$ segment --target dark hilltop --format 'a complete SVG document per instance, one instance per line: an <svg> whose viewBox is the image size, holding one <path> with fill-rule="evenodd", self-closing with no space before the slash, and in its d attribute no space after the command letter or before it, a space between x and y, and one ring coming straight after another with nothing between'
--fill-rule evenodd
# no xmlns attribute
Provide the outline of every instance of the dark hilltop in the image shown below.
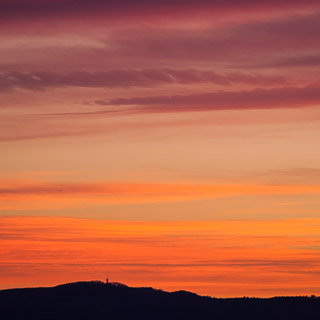
<svg viewBox="0 0 320 320"><path fill-rule="evenodd" d="M150 288L134 288L118 283L105 283L97 281L79 282L60 285L55 287L37 288L11 289L0 291L0 318L4 320L19 319L47 320L98 319L206 319L253 319L257 320L270 319L274 320L279 319L320 320L320 298L314 296L310 297L277 297L265 299L257 298L231 298L225 299L206 297L185 291L167 292Z"/></svg>

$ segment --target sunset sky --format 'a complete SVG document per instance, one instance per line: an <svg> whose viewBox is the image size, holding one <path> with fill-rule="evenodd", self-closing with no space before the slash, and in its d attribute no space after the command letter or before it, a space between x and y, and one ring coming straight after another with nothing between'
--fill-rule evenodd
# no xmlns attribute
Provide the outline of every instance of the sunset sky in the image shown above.
<svg viewBox="0 0 320 320"><path fill-rule="evenodd" d="M206 295L221 297L239 296L320 295L320 6L319 0L71 0L0 0L0 289L31 286L49 286L78 280L111 280L134 286L150 286L170 291L183 289Z"/></svg>

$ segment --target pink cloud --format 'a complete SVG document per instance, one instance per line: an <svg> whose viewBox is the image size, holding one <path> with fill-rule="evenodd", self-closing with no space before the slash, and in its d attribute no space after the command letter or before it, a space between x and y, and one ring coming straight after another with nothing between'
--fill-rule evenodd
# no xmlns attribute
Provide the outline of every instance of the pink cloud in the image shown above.
<svg viewBox="0 0 320 320"><path fill-rule="evenodd" d="M298 108L312 106L316 105L320 103L320 89L319 84L312 84L305 87L283 87L268 89L256 89L249 91L227 91L213 92L198 94L163 96L157 96L139 97L99 100L95 102L100 105L131 107L127 111L142 112L174 112L197 111L232 110L253 109L267 109L290 108Z"/></svg>
<svg viewBox="0 0 320 320"><path fill-rule="evenodd" d="M164 69L179 70L194 69L207 69L210 61L210 67L240 69L258 67L278 68L279 63L285 66L291 66L300 61L286 62L287 57L315 56L311 61L318 62L314 52L320 50L320 15L318 11L313 14L300 16L284 17L267 21L260 21L252 23L237 23L224 26L210 26L198 28L173 28L165 24L160 27L147 28L133 27L119 29L103 28L96 32L96 26L89 24L86 32L74 44L71 37L47 37L45 43L41 46L41 39L31 37L20 40L26 42L24 47L16 47L19 42L12 42L11 47L3 48L0 55L2 62L1 69L7 71L32 73L36 70L48 71L53 70L60 73L89 71L96 73L94 77L98 77L97 71L127 70L128 83L134 75L133 69L145 70ZM47 36L45 32L41 33L42 28L36 28L40 35ZM114 81L117 82L118 73L115 73ZM39 42L36 46L32 46L33 41ZM60 45L63 41L71 45ZM155 77L164 77L158 73ZM176 70L175 77L179 77Z"/></svg>
<svg viewBox="0 0 320 320"><path fill-rule="evenodd" d="M265 76L257 74L231 73L225 74L221 74L211 71L204 71L192 69L181 70L165 69L146 69L144 70L116 70L100 72L87 72L83 71L63 73L53 72L48 71L27 73L17 72L11 72L0 74L0 91L9 90L15 88L20 88L32 90L37 90L51 87L52 88L69 86L93 88L104 87L112 88L115 87L121 87L125 88L132 87L151 87L166 84L172 84L176 83L185 84L210 83L221 85L229 85L234 83L261 84L269 85L277 83L285 83L286 79L279 76Z"/></svg>
<svg viewBox="0 0 320 320"><path fill-rule="evenodd" d="M160 63L164 60L176 60L178 64L180 60L188 61L186 60L200 61L204 60L225 62L229 63L240 62L243 60L248 61L248 56L251 57L251 65L261 58L265 59L267 53L269 60L273 58L270 54L282 54L286 51L297 50L315 49L319 48L320 36L318 31L320 27L320 13L302 16L296 16L284 19L242 24L233 24L229 26L218 28L210 28L190 31L169 29L169 30L152 29L148 32L141 33L137 32L131 32L129 37L125 30L118 38L113 39L115 53L120 54L124 52L131 57L135 57L142 56L146 59L157 59Z"/></svg>
<svg viewBox="0 0 320 320"><path fill-rule="evenodd" d="M260 66L264 66L266 67L270 66L287 67L319 67L320 65L320 52L318 55L312 54L314 55L306 55L290 56L282 58L281 58L277 61L272 61L269 66L268 63L263 64Z"/></svg>

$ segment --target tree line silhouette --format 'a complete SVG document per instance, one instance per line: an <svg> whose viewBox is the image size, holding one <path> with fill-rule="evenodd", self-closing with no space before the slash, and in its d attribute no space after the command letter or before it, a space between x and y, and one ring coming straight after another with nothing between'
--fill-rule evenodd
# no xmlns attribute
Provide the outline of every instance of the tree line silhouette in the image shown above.
<svg viewBox="0 0 320 320"><path fill-rule="evenodd" d="M304 296L296 297L277 297L265 299L259 298L218 298L204 297L187 291L167 292L150 288L132 288L119 283L111 283L107 284L98 281L80 282L65 284L50 288L33 288L0 290L0 319L14 319L33 320L96 319L176 319L247 319L262 320L266 319L279 320L293 319L306 320L320 320L320 298L314 296L308 297Z"/></svg>

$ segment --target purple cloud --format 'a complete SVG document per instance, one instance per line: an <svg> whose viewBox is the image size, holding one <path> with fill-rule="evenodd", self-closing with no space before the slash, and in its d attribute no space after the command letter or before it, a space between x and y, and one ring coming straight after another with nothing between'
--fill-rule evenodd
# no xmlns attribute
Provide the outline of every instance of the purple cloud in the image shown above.
<svg viewBox="0 0 320 320"><path fill-rule="evenodd" d="M78 15L86 16L91 15L101 15L114 16L118 17L122 15L127 16L142 16L146 14L151 14L156 15L163 14L170 15L174 14L178 15L184 12L198 11L219 10L229 11L236 10L246 10L249 8L258 10L290 8L305 8L319 6L318 0L271 0L267 1L247 0L237 1L239 0L164 0L160 2L144 0L137 0L133 1L127 0L54 0L56 1L44 0L40 1L36 0L31 0L27 1L21 0L2 0L0 3L0 16L2 19L23 18L35 18L44 19L48 17L71 15L71 16Z"/></svg>

